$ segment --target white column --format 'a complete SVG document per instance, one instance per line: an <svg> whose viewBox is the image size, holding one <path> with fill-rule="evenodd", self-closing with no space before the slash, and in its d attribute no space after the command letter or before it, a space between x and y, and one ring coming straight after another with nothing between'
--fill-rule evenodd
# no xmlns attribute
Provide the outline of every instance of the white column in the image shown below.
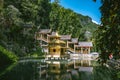
<svg viewBox="0 0 120 80"><path fill-rule="evenodd" d="M91 61L89 59L88 61L89 67L91 65Z"/></svg>
<svg viewBox="0 0 120 80"><path fill-rule="evenodd" d="M47 35L47 43L48 41L48 33Z"/></svg>
<svg viewBox="0 0 120 80"><path fill-rule="evenodd" d="M81 60L81 66L83 66L83 60Z"/></svg>
<svg viewBox="0 0 120 80"><path fill-rule="evenodd" d="M67 42L67 49L68 47L68 40Z"/></svg>
<svg viewBox="0 0 120 80"><path fill-rule="evenodd" d="M81 46L81 53L83 53L83 48Z"/></svg>
<svg viewBox="0 0 120 80"><path fill-rule="evenodd" d="M74 43L74 54L76 52L76 48Z"/></svg>

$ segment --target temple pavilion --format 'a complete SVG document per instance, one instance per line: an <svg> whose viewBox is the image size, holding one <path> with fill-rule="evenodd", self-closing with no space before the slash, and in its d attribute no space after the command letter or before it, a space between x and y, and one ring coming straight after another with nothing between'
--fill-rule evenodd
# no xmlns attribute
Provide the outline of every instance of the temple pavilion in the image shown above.
<svg viewBox="0 0 120 80"><path fill-rule="evenodd" d="M71 35L60 35L56 32L54 32L50 29L40 29L40 31L36 33L36 37L35 35L36 41L37 39L40 43L40 46L45 54L46 54L46 57L49 58L49 57L52 58L64 58L69 54L90 54L91 50L91 49L93 46L92 42L86 42L78 41L78 38L72 38Z"/></svg>
<svg viewBox="0 0 120 80"><path fill-rule="evenodd" d="M67 55L66 51L67 49L66 42L61 40L60 39L61 36L57 34L59 33L55 32L52 32L52 34L50 35L48 35L49 42L48 43L48 52L47 57L59 58L63 58Z"/></svg>

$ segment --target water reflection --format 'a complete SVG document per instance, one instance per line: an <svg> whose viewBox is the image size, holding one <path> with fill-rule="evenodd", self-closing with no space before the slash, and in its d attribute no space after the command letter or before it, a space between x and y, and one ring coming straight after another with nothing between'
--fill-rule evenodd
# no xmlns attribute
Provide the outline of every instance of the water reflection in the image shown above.
<svg viewBox="0 0 120 80"><path fill-rule="evenodd" d="M74 60L70 61L46 61L45 64L41 65L40 65L39 69L40 68L39 72L40 78L40 80L42 79L45 80L91 80L90 75L91 77L93 68L91 64L91 61L83 60L85 61L81 60ZM84 76L82 75L84 72ZM86 74L86 78L84 78L85 76ZM86 79L87 77L88 75L88 79Z"/></svg>
<svg viewBox="0 0 120 80"><path fill-rule="evenodd" d="M62 61L53 60L49 61L39 60L25 60L27 61L23 60L25 61L20 61L14 68L4 75L5 76L0 77L0 80L92 80L93 68L92 61L91 61L83 60L85 61L77 60L68 60L70 61L66 60Z"/></svg>

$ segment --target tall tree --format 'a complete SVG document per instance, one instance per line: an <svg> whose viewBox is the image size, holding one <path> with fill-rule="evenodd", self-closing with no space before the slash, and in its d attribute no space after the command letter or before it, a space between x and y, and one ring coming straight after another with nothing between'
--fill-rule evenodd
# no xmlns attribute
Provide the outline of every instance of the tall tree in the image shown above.
<svg viewBox="0 0 120 80"><path fill-rule="evenodd" d="M4 14L1 19L5 19L1 21L3 21L0 25L1 26L0 29L1 33L0 31L0 44L8 49L13 51L14 52L19 56L23 56L31 53L35 51L37 46L35 40L34 35L37 30L39 25L43 27L43 28L49 25L49 13L47 9L49 8L49 0L18 0L19 1L13 0L4 0L4 8L3 12Z"/></svg>
<svg viewBox="0 0 120 80"><path fill-rule="evenodd" d="M96 32L97 36L96 34L96 45L98 50L101 50L101 57L103 60L103 62L107 62L106 61L109 57L110 54L113 54L115 59L120 58L119 55L120 57L120 3L119 5L120 1L120 0L101 0L102 4L102 6L100 8L102 16L101 19L102 22L101 25Z"/></svg>
<svg viewBox="0 0 120 80"><path fill-rule="evenodd" d="M51 28L49 26L50 19L49 16L51 9L51 7L50 0L38 0L38 5L37 3L38 7L38 11L37 16L35 20L36 22L36 26L40 26L40 28L45 28L43 29L47 28Z"/></svg>
<svg viewBox="0 0 120 80"><path fill-rule="evenodd" d="M59 5L58 1L56 1L51 4L50 21L50 27L55 31L57 31L61 34L72 34L72 37L79 37L80 35L80 29L82 28L79 17L78 16L76 13L69 9L65 9L65 8ZM76 32L76 34L73 33Z"/></svg>

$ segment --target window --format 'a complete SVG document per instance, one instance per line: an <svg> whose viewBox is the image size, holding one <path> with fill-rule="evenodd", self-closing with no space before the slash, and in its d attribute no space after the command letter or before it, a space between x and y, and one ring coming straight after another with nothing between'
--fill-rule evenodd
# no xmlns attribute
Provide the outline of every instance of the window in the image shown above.
<svg viewBox="0 0 120 80"><path fill-rule="evenodd" d="M56 52L56 49L53 49L53 52Z"/></svg>

